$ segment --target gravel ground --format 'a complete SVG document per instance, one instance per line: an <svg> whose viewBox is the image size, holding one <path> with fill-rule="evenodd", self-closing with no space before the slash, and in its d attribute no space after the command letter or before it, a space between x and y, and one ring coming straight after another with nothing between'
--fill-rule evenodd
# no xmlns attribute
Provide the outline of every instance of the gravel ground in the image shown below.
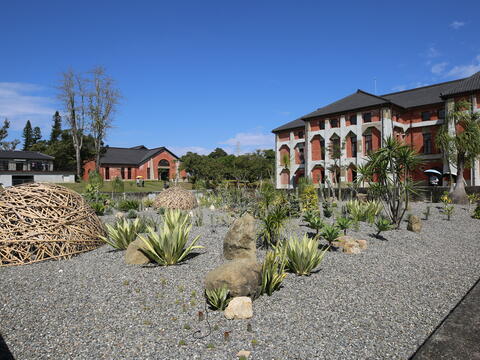
<svg viewBox="0 0 480 360"><path fill-rule="evenodd" d="M46 262L19 267L0 268L0 331L16 359L50 358L55 359L234 359L237 352L243 349L252 351L251 359L404 359L409 357L480 276L480 243L479 239L480 221L471 218L465 208L457 207L450 223L437 209L438 204L433 204L429 221L423 221L423 233L417 234L402 230L385 232L386 241L371 238L372 228L363 224L358 233L350 232L355 236L368 240L369 249L358 255L329 252L317 273L307 277L287 276L283 287L270 297L264 296L254 301L254 316L251 320L237 321L225 320L221 312L207 312L211 331L206 321L198 321L198 311L204 311L203 280L206 273L222 263L222 240L228 228L219 221L220 212L214 212L217 226L210 226L210 212L205 209L204 226L193 228L192 235L201 234L200 244L206 247L182 265L167 267L126 265L123 260L124 252L113 251L107 245L69 260ZM301 234L307 230L292 219L288 231ZM418 215L423 212L424 204L414 204L411 212ZM225 331L230 332L229 340L224 340ZM209 335L201 339L194 338L201 335Z"/></svg>

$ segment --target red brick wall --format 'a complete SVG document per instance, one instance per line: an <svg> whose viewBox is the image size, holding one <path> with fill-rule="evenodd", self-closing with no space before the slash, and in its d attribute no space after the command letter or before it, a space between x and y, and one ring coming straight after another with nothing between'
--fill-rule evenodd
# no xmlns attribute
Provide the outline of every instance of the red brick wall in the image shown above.
<svg viewBox="0 0 480 360"><path fill-rule="evenodd" d="M288 185L289 183L290 174L288 170L283 170L281 173L280 178L282 186L283 185Z"/></svg>
<svg viewBox="0 0 480 360"><path fill-rule="evenodd" d="M322 154L321 147L321 139L319 135L317 135L313 137L311 141L311 148L312 160L322 160L321 155Z"/></svg>
<svg viewBox="0 0 480 360"><path fill-rule="evenodd" d="M323 178L323 168L316 166L318 167L313 168L311 172L312 179L314 184L316 184L323 183L324 179Z"/></svg>
<svg viewBox="0 0 480 360"><path fill-rule="evenodd" d="M444 109L444 105L431 106L421 107L415 109L400 113L397 121L403 123L415 123L422 122L422 112L429 111L431 116L429 120L438 120L438 111Z"/></svg>
<svg viewBox="0 0 480 360"><path fill-rule="evenodd" d="M280 164L285 165L284 162L284 156L287 155L290 159L290 150L288 146L286 145L282 145L279 150L279 154Z"/></svg>
<svg viewBox="0 0 480 360"><path fill-rule="evenodd" d="M320 130L319 124L319 120L317 119L315 119L310 121L310 127L311 131L316 131Z"/></svg>
<svg viewBox="0 0 480 360"><path fill-rule="evenodd" d="M280 142L289 141L290 136L290 132L288 131L284 131L286 132L282 132L278 133L278 141Z"/></svg>
<svg viewBox="0 0 480 360"><path fill-rule="evenodd" d="M305 133L304 128L300 128L302 129L295 130L294 133L294 138L295 140L302 139L305 137Z"/></svg>

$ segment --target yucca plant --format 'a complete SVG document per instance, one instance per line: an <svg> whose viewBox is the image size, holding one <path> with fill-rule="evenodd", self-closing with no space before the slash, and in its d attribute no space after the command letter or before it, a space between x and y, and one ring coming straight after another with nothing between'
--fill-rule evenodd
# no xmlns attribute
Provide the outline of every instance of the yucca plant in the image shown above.
<svg viewBox="0 0 480 360"><path fill-rule="evenodd" d="M266 293L269 297L275 291L279 288L282 282L287 275L285 269L287 264L286 253L286 247L279 244L273 250L269 250L266 254L265 259L262 265L262 274L261 295Z"/></svg>
<svg viewBox="0 0 480 360"><path fill-rule="evenodd" d="M229 297L229 292L228 287L224 286L220 288L210 289L205 289L205 294L207 301L208 304L215 310L224 310L228 304L230 300Z"/></svg>
<svg viewBox="0 0 480 360"><path fill-rule="evenodd" d="M319 232L323 227L325 225L321 218L319 211L308 211L303 215L303 220L308 224L307 226L312 229L316 231L316 236L318 236Z"/></svg>
<svg viewBox="0 0 480 360"><path fill-rule="evenodd" d="M107 237L101 237L101 239L111 246L116 249L126 249L130 243L134 241L139 233L143 231L143 226L142 222L138 219L132 220L134 221L123 218L113 225L106 224L107 232Z"/></svg>
<svg viewBox="0 0 480 360"><path fill-rule="evenodd" d="M391 220L383 217L379 217L375 223L376 228L377 232L375 236L378 238L380 237L381 232L387 231L392 229L392 225Z"/></svg>
<svg viewBox="0 0 480 360"><path fill-rule="evenodd" d="M338 217L336 224L338 228L344 232L344 235L346 235L347 231L350 227L352 223L352 220L346 217L340 217L339 219Z"/></svg>
<svg viewBox="0 0 480 360"><path fill-rule="evenodd" d="M333 225L325 225L321 234L324 239L329 242L330 246L332 242L333 242L337 239L340 234L340 230L337 226Z"/></svg>
<svg viewBox="0 0 480 360"><path fill-rule="evenodd" d="M375 217L380 213L383 207L379 201L371 200L373 201L367 201L351 200L346 203L347 210L355 223L360 221L373 223L375 221Z"/></svg>
<svg viewBox="0 0 480 360"><path fill-rule="evenodd" d="M275 206L270 209L267 213L260 218L261 223L260 236L263 240L263 247L269 247L275 245L279 239L281 233L284 227L285 222L288 218L287 208L283 206Z"/></svg>
<svg viewBox="0 0 480 360"><path fill-rule="evenodd" d="M195 237L187 247L188 238L192 226L188 215L184 214L179 210L168 210L165 212L163 228L160 232L156 232L153 228L149 227L146 236L140 236L146 246L142 250L150 260L164 266L176 264L184 260L187 255L191 253L194 249L203 248L203 246L195 245L200 236Z"/></svg>
<svg viewBox="0 0 480 360"><path fill-rule="evenodd" d="M291 237L285 244L286 247L287 265L289 269L299 275L310 275L313 270L321 263L328 249L321 251L318 248L318 242L315 240L310 238L305 234L302 239L298 239L296 236Z"/></svg>

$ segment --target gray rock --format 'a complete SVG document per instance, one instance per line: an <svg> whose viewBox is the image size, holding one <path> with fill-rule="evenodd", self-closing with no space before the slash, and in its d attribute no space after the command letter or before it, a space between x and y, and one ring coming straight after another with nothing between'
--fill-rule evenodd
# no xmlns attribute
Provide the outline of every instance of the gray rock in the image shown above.
<svg viewBox="0 0 480 360"><path fill-rule="evenodd" d="M141 265L148 264L150 261L148 257L140 250L144 246L144 242L138 236L127 248L125 255L125 262L128 264L132 264Z"/></svg>
<svg viewBox="0 0 480 360"><path fill-rule="evenodd" d="M261 283L261 265L254 260L250 259L237 259L225 263L216 268L208 273L205 280L205 288L210 290L226 286L230 291L230 295L234 297L244 296L255 297L258 293Z"/></svg>
<svg viewBox="0 0 480 360"><path fill-rule="evenodd" d="M410 217L409 215L407 228L409 231L416 232L421 232L422 228L422 223L419 217L414 215L411 215Z"/></svg>
<svg viewBox="0 0 480 360"><path fill-rule="evenodd" d="M250 214L246 213L234 222L228 231L224 240L223 250L223 254L226 259L229 260L244 258L256 259L256 241L255 220Z"/></svg>
<svg viewBox="0 0 480 360"><path fill-rule="evenodd" d="M234 297L229 303L227 307L224 312L224 316L229 320L234 319L250 319L253 315L253 310L252 301L250 297Z"/></svg>

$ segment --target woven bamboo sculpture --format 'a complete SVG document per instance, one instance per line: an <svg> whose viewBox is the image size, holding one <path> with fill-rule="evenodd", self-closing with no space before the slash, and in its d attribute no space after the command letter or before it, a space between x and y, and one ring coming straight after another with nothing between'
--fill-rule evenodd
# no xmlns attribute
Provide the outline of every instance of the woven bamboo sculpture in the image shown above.
<svg viewBox="0 0 480 360"><path fill-rule="evenodd" d="M62 186L51 184L34 183L9 187L0 192L0 266L9 266L27 264L50 259L69 258L73 255L94 249L103 244L99 237L106 234L102 223L81 195Z"/></svg>
<svg viewBox="0 0 480 360"><path fill-rule="evenodd" d="M197 201L193 193L179 187L174 187L164 190L156 196L154 204L154 208L164 208L186 210L190 210L198 206Z"/></svg>

